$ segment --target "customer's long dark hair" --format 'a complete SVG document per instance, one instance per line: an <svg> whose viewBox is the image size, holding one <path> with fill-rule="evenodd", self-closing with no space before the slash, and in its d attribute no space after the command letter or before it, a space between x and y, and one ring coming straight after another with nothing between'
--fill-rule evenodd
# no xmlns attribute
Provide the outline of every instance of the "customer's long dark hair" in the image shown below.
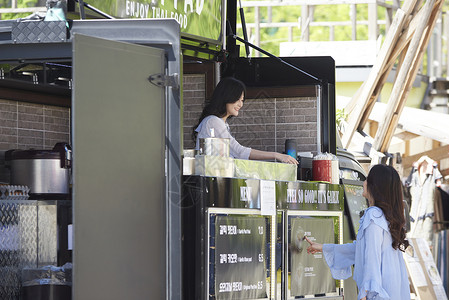
<svg viewBox="0 0 449 300"><path fill-rule="evenodd" d="M399 175L393 167L385 165L374 165L371 169L366 180L368 192L374 200L374 205L381 208L386 218L389 223L389 227L393 242L392 243L392 248L404 251L409 246L409 242L406 239L404 209L402 189L402 186Z"/></svg>
<svg viewBox="0 0 449 300"><path fill-rule="evenodd" d="M245 98L246 87L243 82L239 80L232 77L226 77L221 80L215 88L211 98L206 104L201 114L197 124L193 128L193 132L192 136L194 141L196 140L197 132L194 130L197 128L204 118L210 115L214 115L220 118L224 117L227 112L226 108L226 104L230 103L234 103L239 100L243 92Z"/></svg>

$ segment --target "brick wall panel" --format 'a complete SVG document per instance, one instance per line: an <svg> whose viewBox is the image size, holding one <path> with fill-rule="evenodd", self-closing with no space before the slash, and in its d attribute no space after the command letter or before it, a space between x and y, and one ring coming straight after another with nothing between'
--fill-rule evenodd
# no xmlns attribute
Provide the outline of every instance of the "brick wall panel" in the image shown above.
<svg viewBox="0 0 449 300"><path fill-rule="evenodd" d="M184 101L184 111L185 113L194 112L200 112L200 114L203 108L203 106L202 104L190 103L186 103L186 101Z"/></svg>
<svg viewBox="0 0 449 300"><path fill-rule="evenodd" d="M23 137L30 137L43 139L44 137L44 132L42 131L33 130L23 129L19 129L16 131L18 136Z"/></svg>
<svg viewBox="0 0 449 300"><path fill-rule="evenodd" d="M19 149L27 149L31 148L40 149L51 149L55 143L60 142L70 143L70 109L61 107L32 104L23 102L0 99L0 150Z"/></svg>
<svg viewBox="0 0 449 300"><path fill-rule="evenodd" d="M316 114L314 115L306 115L304 121L307 122L315 122L316 124L317 120L317 116Z"/></svg>
<svg viewBox="0 0 449 300"><path fill-rule="evenodd" d="M0 119L0 127L7 128L17 128L17 124L18 124L17 120Z"/></svg>
<svg viewBox="0 0 449 300"><path fill-rule="evenodd" d="M43 105L33 104L21 104L19 101L18 106L18 112L21 114L40 115L43 115Z"/></svg>
<svg viewBox="0 0 449 300"><path fill-rule="evenodd" d="M5 127L0 127L0 141L3 141L3 136L17 136L17 128Z"/></svg>
<svg viewBox="0 0 449 300"><path fill-rule="evenodd" d="M51 108L47 106L44 109L44 114L46 118L49 117L59 118L61 119L68 120L70 116L70 111L67 109Z"/></svg>
<svg viewBox="0 0 449 300"><path fill-rule="evenodd" d="M17 116L18 121L21 122L27 122L38 123L42 123L44 122L44 118L43 114L35 114L23 113L19 113Z"/></svg>
<svg viewBox="0 0 449 300"><path fill-rule="evenodd" d="M44 123L40 122L36 122L24 120L20 120L19 118L18 124L18 128L36 130L43 130L44 128Z"/></svg>
<svg viewBox="0 0 449 300"><path fill-rule="evenodd" d="M17 118L17 112L8 111L4 111L0 110L0 119L3 120L16 120Z"/></svg>
<svg viewBox="0 0 449 300"><path fill-rule="evenodd" d="M284 140L288 138L292 138L290 136L290 132L282 131L277 131L276 134L276 138L278 139L282 139ZM274 134L272 133L271 133L272 135Z"/></svg>
<svg viewBox="0 0 449 300"><path fill-rule="evenodd" d="M35 148L39 149L43 147L43 139L32 137L23 137L19 136L18 139L18 143L23 146L22 147L27 149L31 148Z"/></svg>
<svg viewBox="0 0 449 300"><path fill-rule="evenodd" d="M297 115L295 116L289 116L285 117L285 123L294 123L298 124L299 123L304 123L305 121L305 116L303 115Z"/></svg>
<svg viewBox="0 0 449 300"><path fill-rule="evenodd" d="M71 129L68 128L70 127L66 125L50 124L45 123L44 126L44 130L47 132L55 132L62 133L67 132Z"/></svg>
<svg viewBox="0 0 449 300"><path fill-rule="evenodd" d="M0 111L6 111L13 112L17 112L17 104L15 102L7 100L0 99Z"/></svg>
<svg viewBox="0 0 449 300"><path fill-rule="evenodd" d="M279 110L284 109L289 110L291 108L290 104L292 103L285 101L277 101L275 107L276 105L276 109Z"/></svg>
<svg viewBox="0 0 449 300"><path fill-rule="evenodd" d="M45 116L45 123L48 124L62 125L67 126L69 125L69 120L68 118L64 118L49 116Z"/></svg>

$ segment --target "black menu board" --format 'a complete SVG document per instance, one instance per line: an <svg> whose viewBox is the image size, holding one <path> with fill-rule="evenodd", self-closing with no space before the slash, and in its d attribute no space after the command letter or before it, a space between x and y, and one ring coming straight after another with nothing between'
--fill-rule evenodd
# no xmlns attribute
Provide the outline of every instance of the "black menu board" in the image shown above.
<svg viewBox="0 0 449 300"><path fill-rule="evenodd" d="M216 299L255 299L267 297L266 288L266 223L265 218L261 217L217 216L215 224L215 291Z"/></svg>
<svg viewBox="0 0 449 300"><path fill-rule="evenodd" d="M360 225L359 220L360 222L360 213L368 208L368 202L366 198L362 196L363 192L363 181L343 180L342 181L344 188L344 193L346 198L345 205L347 205L346 209L349 211L349 215L350 223L352 227L354 234L354 240L358 232Z"/></svg>

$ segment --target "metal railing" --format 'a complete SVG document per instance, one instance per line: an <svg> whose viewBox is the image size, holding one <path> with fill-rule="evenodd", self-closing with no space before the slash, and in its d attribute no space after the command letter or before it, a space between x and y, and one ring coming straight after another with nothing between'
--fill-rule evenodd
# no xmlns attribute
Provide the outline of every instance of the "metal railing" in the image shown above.
<svg viewBox="0 0 449 300"><path fill-rule="evenodd" d="M17 0L11 0L11 4L10 6L6 8L1 8L0 6L0 20L2 20L2 14L6 14L13 13L11 14L26 13L30 13L30 14L38 12L46 12L47 8L44 6L28 7L22 8L24 7L18 7L18 5Z"/></svg>

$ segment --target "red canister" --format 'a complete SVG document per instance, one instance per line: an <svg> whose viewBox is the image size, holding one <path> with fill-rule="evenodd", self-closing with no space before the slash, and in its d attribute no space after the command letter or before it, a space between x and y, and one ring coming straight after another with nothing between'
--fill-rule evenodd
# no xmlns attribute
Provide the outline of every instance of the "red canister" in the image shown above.
<svg viewBox="0 0 449 300"><path fill-rule="evenodd" d="M323 181L331 183L332 181L332 161L330 160L313 160L312 163L312 172L313 180L316 181Z"/></svg>

